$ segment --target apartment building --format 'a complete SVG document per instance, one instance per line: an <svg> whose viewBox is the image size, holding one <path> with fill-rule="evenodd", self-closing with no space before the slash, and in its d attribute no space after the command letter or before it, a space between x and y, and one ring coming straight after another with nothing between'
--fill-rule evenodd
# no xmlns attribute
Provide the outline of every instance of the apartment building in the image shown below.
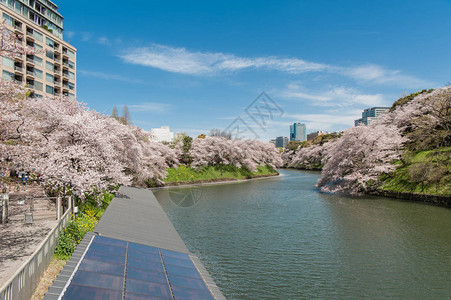
<svg viewBox="0 0 451 300"><path fill-rule="evenodd" d="M47 49L36 55L22 55L18 58L12 59L5 57L0 57L0 71L4 79L14 80L27 86L35 97L50 96L66 95L75 100L76 94L76 48L63 40L63 18L59 12L56 4L48 0L0 0L0 14L9 30L22 36L22 43L40 50Z"/></svg>
<svg viewBox="0 0 451 300"><path fill-rule="evenodd" d="M381 115L388 113L390 109L390 107L371 107L373 108L368 108L363 111L362 114L362 118L355 120L355 126L365 125L367 126L369 125Z"/></svg>

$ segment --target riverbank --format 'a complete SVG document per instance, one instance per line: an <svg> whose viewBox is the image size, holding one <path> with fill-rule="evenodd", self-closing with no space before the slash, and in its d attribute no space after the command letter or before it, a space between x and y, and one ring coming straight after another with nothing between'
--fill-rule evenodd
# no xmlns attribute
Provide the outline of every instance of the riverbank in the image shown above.
<svg viewBox="0 0 451 300"><path fill-rule="evenodd" d="M380 189L367 194L372 195L386 197L393 198L410 201L415 202L422 202L426 203L440 206L451 207L451 196L443 195L438 195L420 194L408 192L393 191Z"/></svg>
<svg viewBox="0 0 451 300"><path fill-rule="evenodd" d="M257 175L255 175L250 178L243 179L229 178L220 178L205 180L186 181L172 182L164 185L163 187L170 187L179 186L199 184L219 184L223 183L242 182L257 179L267 178L268 177L278 176L281 175L277 172L274 172L276 173Z"/></svg>
<svg viewBox="0 0 451 300"><path fill-rule="evenodd" d="M451 195L431 194L412 191L412 188L410 188L416 184L410 182L409 189L403 188L398 186L398 190L392 190L383 188L379 188L375 190L370 191L365 194L370 195L386 197L416 202L420 202L447 207L451 207ZM312 171L316 171L321 172L320 168L313 169L309 168L282 168L280 169L293 170ZM391 182L396 181L396 178L403 176L407 173L405 172L406 166L401 171L394 174L403 174L397 176L395 175L390 177ZM433 189L429 189L429 191L433 191ZM407 182L405 178L402 179ZM413 190L418 190L414 188Z"/></svg>
<svg viewBox="0 0 451 300"><path fill-rule="evenodd" d="M176 168L172 168L168 169L168 175L164 181L163 187L199 184L216 183L247 180L268 177L277 176L280 174L275 170L268 166L259 166L255 172L252 172L245 167L240 168L230 165L221 165L204 167L198 170L182 165ZM150 186L152 189L158 186Z"/></svg>

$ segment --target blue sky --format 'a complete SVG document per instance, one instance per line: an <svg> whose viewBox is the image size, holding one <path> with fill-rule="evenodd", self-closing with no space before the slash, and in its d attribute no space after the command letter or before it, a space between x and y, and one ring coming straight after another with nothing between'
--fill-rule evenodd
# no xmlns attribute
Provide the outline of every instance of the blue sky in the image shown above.
<svg viewBox="0 0 451 300"><path fill-rule="evenodd" d="M110 114L113 107L128 104L134 124L146 129L168 125L175 131L195 136L215 128L225 129L239 116L263 140L289 135L289 124L296 122L306 123L308 132L319 130L342 130L352 126L364 108L375 106L388 106L404 93L410 93L420 89L444 86L451 81L451 1L320 1L129 1L56 1L64 18L64 38L77 48L77 86L78 100L103 113ZM243 111L264 90L284 113L276 113L260 127Z"/></svg>

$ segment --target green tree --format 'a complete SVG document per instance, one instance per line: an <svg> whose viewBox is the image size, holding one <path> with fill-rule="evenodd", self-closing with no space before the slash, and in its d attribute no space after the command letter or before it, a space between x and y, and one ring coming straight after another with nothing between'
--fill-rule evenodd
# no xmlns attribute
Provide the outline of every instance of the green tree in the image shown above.
<svg viewBox="0 0 451 300"><path fill-rule="evenodd" d="M190 151L193 139L193 138L189 136L184 133L177 133L177 134L174 140L174 144L182 143L182 148L183 152L179 158L179 159L181 163L189 165L191 163L192 159L189 154L189 149Z"/></svg>

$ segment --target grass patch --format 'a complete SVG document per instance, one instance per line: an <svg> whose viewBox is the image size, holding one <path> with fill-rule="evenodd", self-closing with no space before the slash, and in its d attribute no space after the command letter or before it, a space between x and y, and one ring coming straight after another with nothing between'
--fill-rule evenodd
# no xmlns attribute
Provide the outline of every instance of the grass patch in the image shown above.
<svg viewBox="0 0 451 300"><path fill-rule="evenodd" d="M40 281L38 285L31 298L31 300L39 300L43 299L45 294L51 286L58 275L63 268L66 263L66 260L53 257L47 269L41 277Z"/></svg>
<svg viewBox="0 0 451 300"><path fill-rule="evenodd" d="M251 178L254 176L273 174L277 172L269 166L259 166L256 172L251 172L248 168L244 167L238 168L232 165L226 165L204 166L198 170L182 165L176 168L169 168L167 177L164 179L165 183L180 182L192 181L207 180L211 180L224 178L231 178L239 180Z"/></svg>
<svg viewBox="0 0 451 300"><path fill-rule="evenodd" d="M435 195L451 195L451 146L437 149L415 152L408 152L403 156L402 160L395 163L400 165L394 173L382 176L383 185L382 189L391 191Z"/></svg>

